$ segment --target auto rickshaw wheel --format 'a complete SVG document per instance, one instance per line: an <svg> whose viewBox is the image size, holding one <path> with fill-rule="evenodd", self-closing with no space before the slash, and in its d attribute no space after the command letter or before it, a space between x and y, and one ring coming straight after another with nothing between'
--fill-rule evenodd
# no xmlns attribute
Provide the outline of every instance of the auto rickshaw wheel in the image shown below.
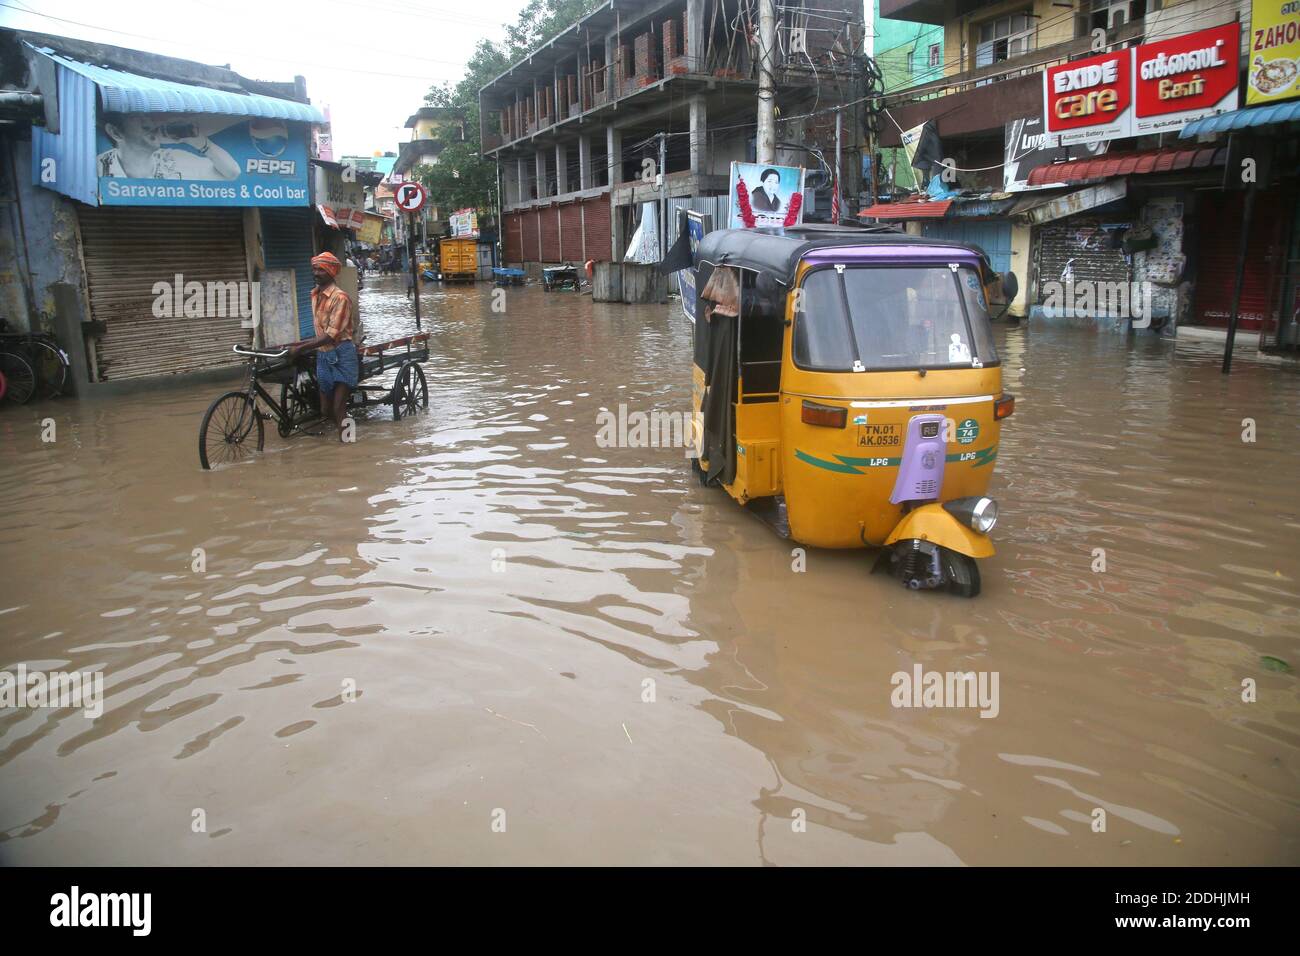
<svg viewBox="0 0 1300 956"><path fill-rule="evenodd" d="M942 589L962 597L974 597L980 593L980 576L975 560L971 557L927 541L912 539L898 542L888 554L888 568L904 586L912 590ZM877 561L878 569L883 562Z"/></svg>
<svg viewBox="0 0 1300 956"><path fill-rule="evenodd" d="M940 559L947 591L963 597L972 598L978 595L981 589L981 580L979 570L975 559L947 548L941 548Z"/></svg>
<svg viewBox="0 0 1300 956"><path fill-rule="evenodd" d="M698 457L691 457L691 467L701 486L707 486L708 482L707 473L702 466Z"/></svg>

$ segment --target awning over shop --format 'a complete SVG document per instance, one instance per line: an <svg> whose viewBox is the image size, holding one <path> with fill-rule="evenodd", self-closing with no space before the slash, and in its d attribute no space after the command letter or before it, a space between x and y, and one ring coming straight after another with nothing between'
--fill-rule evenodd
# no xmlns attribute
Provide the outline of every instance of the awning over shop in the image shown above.
<svg viewBox="0 0 1300 956"><path fill-rule="evenodd" d="M325 123L325 117L319 109L310 105L264 95L206 88L146 77L76 61L47 49L34 48L63 67L93 82L100 92L105 109L115 112L130 113L174 112L181 113L205 113L275 119L313 123Z"/></svg>
<svg viewBox="0 0 1300 956"><path fill-rule="evenodd" d="M1184 126L1179 135L1182 140L1200 135L1212 134L1290 122L1300 122L1300 100L1291 102L1241 109L1196 120Z"/></svg>
<svg viewBox="0 0 1300 956"><path fill-rule="evenodd" d="M907 200L899 202L875 204L860 211L859 218L865 218L906 220L917 219L943 218L953 204L953 200L931 201L914 201Z"/></svg>
<svg viewBox="0 0 1300 956"><path fill-rule="evenodd" d="M1073 191L1046 196L1040 195L1020 199L1007 215L1013 218L1020 218L1036 225L1060 219L1082 212L1100 207L1124 198L1127 193L1127 179L1119 179Z"/></svg>
<svg viewBox="0 0 1300 956"><path fill-rule="evenodd" d="M347 230L359 230L365 225L365 215L361 210L345 208L336 208L323 204L318 204L317 208L324 222L334 229Z"/></svg>
<svg viewBox="0 0 1300 956"><path fill-rule="evenodd" d="M1117 176L1172 172L1194 169L1205 169L1226 162L1226 148L1208 148L1166 149L1131 154L1113 155L1042 166L1033 169L1029 174L1028 185L1035 186L1109 178Z"/></svg>

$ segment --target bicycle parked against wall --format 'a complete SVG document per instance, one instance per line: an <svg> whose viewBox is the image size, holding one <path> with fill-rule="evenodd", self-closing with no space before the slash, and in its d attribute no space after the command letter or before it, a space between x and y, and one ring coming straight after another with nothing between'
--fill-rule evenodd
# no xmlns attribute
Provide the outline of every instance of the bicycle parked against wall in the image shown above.
<svg viewBox="0 0 1300 956"><path fill-rule="evenodd" d="M14 332L9 330L7 321L0 318L0 372L5 376L6 386L4 398L17 404L25 404L34 397L56 397L63 394L68 382L70 363L67 353L61 348L53 335L46 332Z"/></svg>

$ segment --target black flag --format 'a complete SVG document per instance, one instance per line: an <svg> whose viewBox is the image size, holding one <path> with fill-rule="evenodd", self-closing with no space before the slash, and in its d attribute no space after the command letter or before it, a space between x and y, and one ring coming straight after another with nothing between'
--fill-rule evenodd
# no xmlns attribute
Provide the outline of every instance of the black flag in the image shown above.
<svg viewBox="0 0 1300 956"><path fill-rule="evenodd" d="M687 216L684 210L679 210L678 214L679 228L679 235L663 259L657 266L658 274L667 275L685 269L692 268L694 264L687 224Z"/></svg>

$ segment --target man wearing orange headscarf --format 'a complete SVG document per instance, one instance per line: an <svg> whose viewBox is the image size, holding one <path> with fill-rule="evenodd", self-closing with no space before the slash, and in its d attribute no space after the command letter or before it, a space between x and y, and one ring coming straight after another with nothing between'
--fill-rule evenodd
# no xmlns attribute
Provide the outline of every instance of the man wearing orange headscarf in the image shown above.
<svg viewBox="0 0 1300 956"><path fill-rule="evenodd" d="M311 294L314 330L316 334L313 338L293 343L289 347L291 357L310 351L317 351L317 378L320 391L321 409L338 427L341 440L350 390L357 385L359 365L358 353L353 338L355 327L355 310L347 293L336 284L335 280L341 268L341 263L332 253L324 252L310 260L316 285Z"/></svg>

